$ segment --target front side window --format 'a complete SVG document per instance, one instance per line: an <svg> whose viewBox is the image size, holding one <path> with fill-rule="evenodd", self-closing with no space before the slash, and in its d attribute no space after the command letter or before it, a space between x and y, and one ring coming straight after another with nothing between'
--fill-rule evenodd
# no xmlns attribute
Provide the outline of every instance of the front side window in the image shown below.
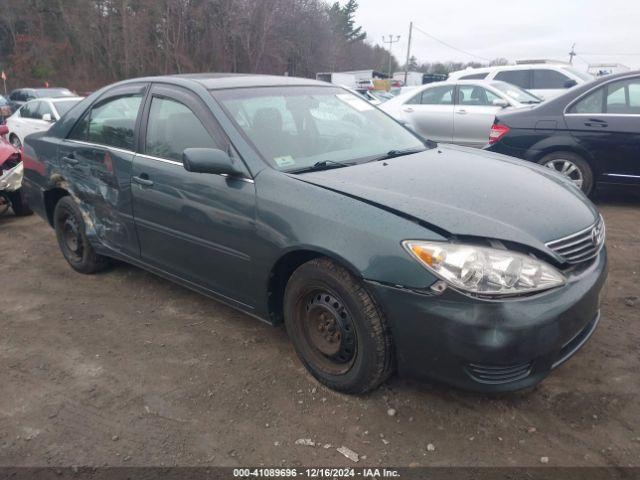
<svg viewBox="0 0 640 480"><path fill-rule="evenodd" d="M524 89L528 89L531 88L530 81L530 70L504 70L506 71L501 71L496 74L495 79L509 83L510 83Z"/></svg>
<svg viewBox="0 0 640 480"><path fill-rule="evenodd" d="M132 94L109 98L94 105L90 110L74 127L69 138L86 141L93 143L131 150L135 150L134 139L135 124L142 100L142 94Z"/></svg>
<svg viewBox="0 0 640 480"><path fill-rule="evenodd" d="M220 148L209 134L198 118L188 107L181 103L170 99L159 97L154 97L151 104L146 134L145 153L150 155L182 162L182 152L188 148Z"/></svg>
<svg viewBox="0 0 640 480"><path fill-rule="evenodd" d="M58 113L60 117L66 114L72 108L82 100L80 99L74 99L71 100L56 101L54 106Z"/></svg>
<svg viewBox="0 0 640 480"><path fill-rule="evenodd" d="M493 101L499 99L500 97L480 86L468 85L462 85L458 87L458 104L468 106L493 106Z"/></svg>
<svg viewBox="0 0 640 480"><path fill-rule="evenodd" d="M37 107L35 118L40 119L42 119L44 114L49 114L51 118L51 119L55 119L53 112L51 109L49 104L45 101L40 101L39 104L38 109Z"/></svg>
<svg viewBox="0 0 640 480"><path fill-rule="evenodd" d="M31 119L38 118L37 113L40 102L30 102L23 105L20 109L20 118L26 118Z"/></svg>
<svg viewBox="0 0 640 480"><path fill-rule="evenodd" d="M554 70L546 69L535 69L533 72L533 89L561 89L566 88L565 86L570 79L565 75Z"/></svg>
<svg viewBox="0 0 640 480"><path fill-rule="evenodd" d="M425 146L423 142L395 121L358 96L336 87L301 86L297 87L274 87L220 90L211 93L221 102L228 115L251 142L264 159L275 168L282 171L296 171L311 167L319 163L361 163L387 154L391 151L424 150Z"/></svg>

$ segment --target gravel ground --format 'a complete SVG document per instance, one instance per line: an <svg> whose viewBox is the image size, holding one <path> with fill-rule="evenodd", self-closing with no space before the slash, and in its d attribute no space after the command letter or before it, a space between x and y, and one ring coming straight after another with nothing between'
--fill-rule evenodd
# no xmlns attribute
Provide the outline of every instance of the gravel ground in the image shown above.
<svg viewBox="0 0 640 480"><path fill-rule="evenodd" d="M394 379L373 393L358 398L331 392L314 381L299 363L282 328L273 328L215 302L131 266L121 265L101 274L86 277L71 271L59 253L53 231L39 217L0 217L0 465L217 465L221 466L298 465L356 465L335 449L345 446L361 455L358 465L507 466L539 465L548 457L548 465L585 466L640 465L640 195L601 196L597 202L607 222L610 269L600 326L587 346L534 390L495 397L461 392L444 386Z"/></svg>

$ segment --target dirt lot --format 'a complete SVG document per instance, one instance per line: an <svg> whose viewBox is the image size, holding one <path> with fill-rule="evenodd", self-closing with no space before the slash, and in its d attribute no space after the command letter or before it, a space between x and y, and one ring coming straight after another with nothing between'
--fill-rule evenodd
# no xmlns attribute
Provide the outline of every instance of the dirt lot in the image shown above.
<svg viewBox="0 0 640 480"><path fill-rule="evenodd" d="M344 444L364 457L358 465L539 465L541 457L549 457L549 465L640 465L640 195L623 196L602 196L598 202L607 222L610 271L601 324L591 341L571 360L532 391L497 397L469 394L441 386L394 379L374 393L361 397L342 396L322 387L309 376L297 360L283 329L276 329L134 267L122 265L96 276L83 276L72 271L59 253L53 231L39 217L0 217L0 465L219 465L223 466L272 465L354 465L334 449ZM311 438L318 446L295 445L299 438Z"/></svg>

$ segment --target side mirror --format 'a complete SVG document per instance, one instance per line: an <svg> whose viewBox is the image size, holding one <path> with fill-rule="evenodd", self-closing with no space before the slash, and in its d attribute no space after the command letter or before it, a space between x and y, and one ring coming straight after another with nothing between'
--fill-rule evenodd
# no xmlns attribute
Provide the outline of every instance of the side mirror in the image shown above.
<svg viewBox="0 0 640 480"><path fill-rule="evenodd" d="M0 136L3 136L9 133L9 129L7 125L6 124L2 124L1 126L0 124Z"/></svg>
<svg viewBox="0 0 640 480"><path fill-rule="evenodd" d="M46 113L41 116L42 120L48 122L52 122L52 118L50 113Z"/></svg>
<svg viewBox="0 0 640 480"><path fill-rule="evenodd" d="M227 153L220 149L204 148L188 148L183 151L182 157L183 159L183 166L187 171L197 173L205 173L235 176L242 175L243 171L241 170Z"/></svg>
<svg viewBox="0 0 640 480"><path fill-rule="evenodd" d="M493 105L498 107L505 108L509 106L510 105L508 101L504 99L500 98L496 99L494 99L492 103Z"/></svg>
<svg viewBox="0 0 640 480"><path fill-rule="evenodd" d="M574 80L570 79L570 80L565 81L564 86L564 88L571 88L577 85L577 82Z"/></svg>

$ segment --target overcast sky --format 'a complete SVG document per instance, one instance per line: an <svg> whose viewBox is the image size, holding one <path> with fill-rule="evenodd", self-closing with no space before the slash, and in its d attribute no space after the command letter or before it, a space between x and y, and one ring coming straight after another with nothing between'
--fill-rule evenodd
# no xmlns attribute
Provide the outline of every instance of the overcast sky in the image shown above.
<svg viewBox="0 0 640 480"><path fill-rule="evenodd" d="M572 44L576 43L575 49L579 56L574 61L575 66L586 70L588 63L619 62L633 68L640 68L640 3L636 0L516 0L489 1L468 0L360 0L357 21L367 32L369 42L381 44L383 35L401 35L400 42L393 45L393 52L403 64L406 57L409 22L413 21L417 27L445 42L472 54L490 59L503 56L511 61L528 58L549 58L567 61ZM483 60L449 48L414 30L412 52L420 62Z"/></svg>

